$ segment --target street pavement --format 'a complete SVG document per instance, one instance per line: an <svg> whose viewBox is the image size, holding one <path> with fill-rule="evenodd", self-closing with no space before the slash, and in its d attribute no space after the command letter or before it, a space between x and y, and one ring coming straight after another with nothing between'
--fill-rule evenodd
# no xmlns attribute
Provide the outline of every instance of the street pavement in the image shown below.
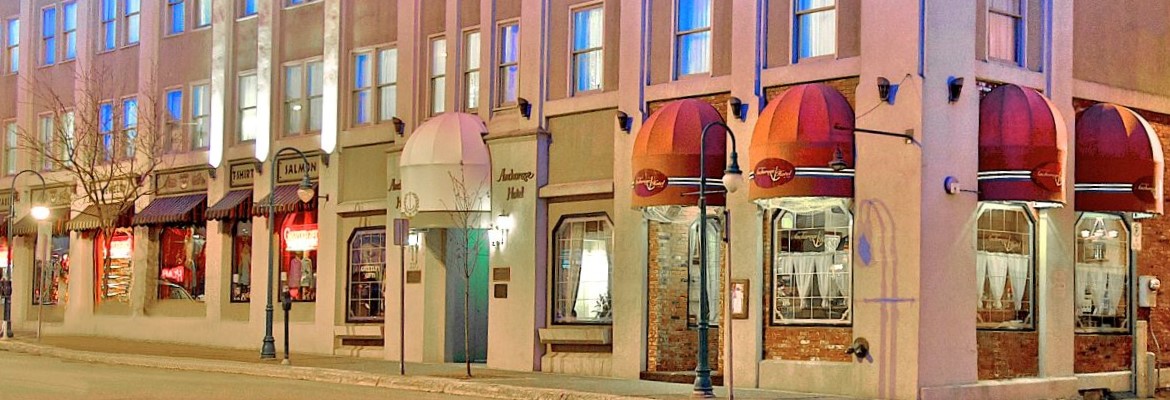
<svg viewBox="0 0 1170 400"><path fill-rule="evenodd" d="M204 400L229 399L234 400L257 399L301 400L352 399L394 399L433 400L466 399L475 397L398 391L383 388L215 373L86 363L8 352L0 352L0 400L68 400L75 399L100 400L131 399Z"/></svg>

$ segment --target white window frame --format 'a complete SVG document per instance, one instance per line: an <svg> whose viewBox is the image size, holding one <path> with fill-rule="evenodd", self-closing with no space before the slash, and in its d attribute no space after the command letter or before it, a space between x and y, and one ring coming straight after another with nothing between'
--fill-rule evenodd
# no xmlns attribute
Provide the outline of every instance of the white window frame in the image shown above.
<svg viewBox="0 0 1170 400"><path fill-rule="evenodd" d="M714 2L720 0L709 0L707 4L708 6L708 14L712 17L709 23L706 27L682 31L678 30L680 13L679 0L673 0L673 18L671 21L671 29L673 33L672 40L672 73L676 79L692 76L706 76L711 74L712 70L713 38L714 40L713 26L715 21L713 12L714 8ZM691 35L704 33L705 31L709 36L707 51L707 64L705 70L685 74L681 71L682 66L679 60L681 53L679 50L682 37Z"/></svg>
<svg viewBox="0 0 1170 400"><path fill-rule="evenodd" d="M1075 227L1077 232L1074 260L1074 288L1075 332L1079 334L1090 334L1105 333L1128 334L1132 332L1134 313L1132 288L1136 288L1134 281L1135 273L1134 252L1130 246L1132 239L1132 229L1128 220L1122 215L1106 213L1081 212ZM1095 274L1105 274L1107 287L1112 288L1115 281L1111 280L1103 265L1099 267L1098 264L1106 264L1110 244L1116 249L1124 252L1124 264L1113 263L1113 267L1120 266L1124 273L1124 277L1118 286L1122 288L1118 299L1108 299L1126 306L1114 311L1114 315L1101 315L1102 311L1096 308L1096 299L1086 299L1084 295L1093 289L1091 281ZM1108 225L1101 226L1101 232L1093 232L1099 227L1084 225L1091 220L1102 219L1106 224L1113 223L1119 225L1120 230L1110 230ZM1120 322L1120 327L1103 327L1099 325L1107 318L1112 318L1115 323ZM1107 289L1101 298L1105 299L1108 294ZM1089 243L1093 244L1092 249L1085 246ZM1115 315L1118 311L1123 312L1121 316ZM1086 324L1095 321L1097 325Z"/></svg>
<svg viewBox="0 0 1170 400"><path fill-rule="evenodd" d="M123 26L125 27L124 31L123 40L124 42L122 47L130 47L138 45L140 43L142 34L141 27L141 0L123 0L122 3ZM138 32L138 40L131 41L130 34L131 29L130 28L132 25L137 27L135 28ZM138 1L138 10L131 12L129 6L129 2ZM131 23L132 18L137 23Z"/></svg>
<svg viewBox="0 0 1170 400"><path fill-rule="evenodd" d="M1014 14L1009 10L998 10L992 7L992 0L986 3L987 10L986 27L985 48L987 60L1019 67L1026 66L1026 43L1027 0L1019 0L1019 8ZM1015 60L1005 59L994 57L991 50L992 37L991 22L993 15L1000 15L1014 19L1014 38L1011 39L1015 47Z"/></svg>
<svg viewBox="0 0 1170 400"><path fill-rule="evenodd" d="M166 129L164 139L160 145L164 153L170 154L179 153L183 151L182 143L186 141L184 118L186 114L185 110L187 98L183 86L174 86L164 89L163 106L163 112ZM179 114L177 118L171 114L170 109L171 104L170 93L179 92L179 101L178 108ZM174 137L177 131L179 138Z"/></svg>
<svg viewBox="0 0 1170 400"><path fill-rule="evenodd" d="M166 0L165 9L165 18L163 22L164 28L164 36L174 36L182 34L187 31L187 5L186 0ZM178 22L181 24L177 26L174 25L175 12L176 8L182 10L182 20Z"/></svg>
<svg viewBox="0 0 1170 400"><path fill-rule="evenodd" d="M833 51L825 54L821 54L804 57L801 54L803 38L800 34L801 27L799 21L802 16L815 14L830 11L834 13L834 31L839 32L839 23L838 0L833 0L833 4L826 6L817 7L801 10L798 2L793 1L792 36L792 62L797 63L804 61L830 58L834 58L837 53L838 36L834 33Z"/></svg>
<svg viewBox="0 0 1170 400"><path fill-rule="evenodd" d="M56 145L54 138L54 133L56 120L53 113L41 113L37 115L37 135L38 141L44 149L37 151L36 157L37 161L36 169L43 172L54 171L53 161L44 153L54 153Z"/></svg>
<svg viewBox="0 0 1170 400"><path fill-rule="evenodd" d="M197 30L207 28L212 26L214 9L213 10L212 0L195 0L195 18L191 30Z"/></svg>
<svg viewBox="0 0 1170 400"><path fill-rule="evenodd" d="M14 175L18 169L17 161L18 153L19 128L15 119L12 119L3 121L5 131L4 140L4 165L3 176L9 176Z"/></svg>
<svg viewBox="0 0 1170 400"><path fill-rule="evenodd" d="M70 108L65 110L61 123L65 141L61 144L60 153L60 157L66 166L72 166L74 156L77 154L76 149L76 114L74 109Z"/></svg>
<svg viewBox="0 0 1170 400"><path fill-rule="evenodd" d="M464 30L462 34L463 42L463 51L461 55L463 62L463 107L467 112L475 113L479 108L481 98L480 93L480 88L482 81L481 65L482 59L482 34L478 27L473 27ZM472 46L474 46L474 52Z"/></svg>
<svg viewBox="0 0 1170 400"><path fill-rule="evenodd" d="M323 79L323 60L319 57L289 63L283 64L281 77L283 85L281 85L284 108L282 108L281 129L282 137L293 137L319 133L320 129L315 129L311 126L313 109L312 104L314 99L322 99L324 87L322 87L322 94L312 95L309 78L310 65L318 64L322 71ZM300 98L290 98L287 93L288 83L288 69L298 67L300 71L299 81L300 91ZM300 108L301 130L293 132L289 129L287 112L299 103Z"/></svg>
<svg viewBox="0 0 1170 400"><path fill-rule="evenodd" d="M427 56L427 65L428 83L427 94L428 116L433 117L439 115L447 111L446 105L448 84L446 78L447 72L447 59L450 53L446 35L436 35L428 37ZM436 50L436 43L443 42L443 49L442 60L440 61ZM441 83L441 87L437 87Z"/></svg>
<svg viewBox="0 0 1170 400"><path fill-rule="evenodd" d="M101 53L113 51L117 49L119 45L119 31L117 27L120 14L120 5L123 1L115 0L98 0L98 14L99 28L96 35L99 42L96 52ZM113 13L108 20L104 13L104 6L107 1L113 5ZM105 30L110 29L113 31L113 40L112 47L107 47L106 36Z"/></svg>
<svg viewBox="0 0 1170 400"><path fill-rule="evenodd" d="M4 66L4 74L17 74L19 71L19 60L20 56L19 51L20 39L19 30L20 21L18 16L8 18L4 19L4 36L5 52L3 56ZM17 33L15 36L11 35L11 28L12 24L16 24L16 29Z"/></svg>
<svg viewBox="0 0 1170 400"><path fill-rule="evenodd" d="M118 133L117 140L123 140L123 153L119 155L119 159L130 159L136 157L136 147L134 143L137 139L138 133L140 109L137 96L125 96L120 101L121 107L115 109L115 112L120 112L122 116L120 126L114 126ZM132 125L131 123L128 104L134 103L134 116Z"/></svg>
<svg viewBox="0 0 1170 400"><path fill-rule="evenodd" d="M237 114L236 133L235 138L237 143L254 142L256 138L255 132L256 126L246 126L247 119L245 117L248 111L252 111L254 119L259 117L256 115L259 100L256 86L257 78L255 70L240 73L237 77L236 88L236 102ZM249 76L253 80L251 91L253 101L250 106L246 104L244 95L245 89L242 85ZM245 137L250 133L250 137Z"/></svg>
<svg viewBox="0 0 1170 400"><path fill-rule="evenodd" d="M80 11L76 0L63 2L60 10L61 38L63 42L63 49L60 62L70 62L76 59L78 49L77 42L77 33L78 25L82 19ZM74 24L71 30L66 24L67 18L67 14L66 10L69 6L73 6L74 18ZM73 46L73 57L69 56L70 42L71 37Z"/></svg>
<svg viewBox="0 0 1170 400"><path fill-rule="evenodd" d="M395 44L391 44L386 46L377 48L373 51L374 56L375 68L373 68L375 89L374 95L376 99L374 103L377 107L377 121L384 122L390 121L397 116L397 101L398 53ZM382 56L390 52L394 53L394 64L387 70L392 72L392 76L384 80L380 73L383 66ZM390 108L394 110L393 115L382 115L382 110L388 100L392 103ZM384 92L388 89L393 89L394 93L393 99L385 99Z"/></svg>
<svg viewBox="0 0 1170 400"><path fill-rule="evenodd" d="M605 86L604 78L605 62L604 52L605 44L605 10L604 3L590 3L574 7L569 10L569 20L571 25L568 38L570 54L568 67L570 78L569 87L569 93L575 96L599 92L603 91ZM581 12L590 12L594 10L601 11L601 42L599 46L580 49L575 49L575 39L577 34L576 15ZM577 61L579 57L597 53L597 59L602 71L601 80L596 88L585 90L578 90L578 78Z"/></svg>
<svg viewBox="0 0 1170 400"><path fill-rule="evenodd" d="M496 69L494 105L496 109L501 109L516 106L519 96L520 86L519 86L521 74L519 70L520 54L520 27L518 19L499 21L496 26L497 47L494 56L496 63ZM504 62L504 54L506 47L504 31L514 25L517 29L515 47L516 60ZM516 99L506 99L507 93L506 70L514 66L517 70L516 77Z"/></svg>
<svg viewBox="0 0 1170 400"><path fill-rule="evenodd" d="M985 230L979 226L979 222L984 212L994 211L1005 212L1018 212L1026 218L1029 225L1026 242L1018 244L1026 247L1026 252L1022 247L1021 251L1028 262L1028 275L1025 292L1027 304L1027 317L1019 323L1013 323L1007 321L1001 323L979 322L982 313L1003 313L1002 304L1011 305L1014 301L1004 289L1000 299L1001 309L984 308L985 303L994 302L992 290L988 290L984 292L982 297L978 300L976 312L977 320L976 325L978 330L1000 330L1021 331L1034 330L1036 326L1036 291L1037 286L1035 282L1037 269L1036 254L1036 227L1038 218L1034 209L1028 206L1020 204L1008 204L985 202L981 202L975 213L976 225L975 247L977 264L981 253L985 252L979 242L979 236L985 232L992 235L997 232L993 226ZM990 287L991 278L991 270L985 273L984 281L979 283ZM1009 276L1005 277L1005 285L1011 282L1010 271L1006 271ZM997 231L1006 234L1019 234L1011 231ZM977 269L981 266L975 265Z"/></svg>
<svg viewBox="0 0 1170 400"><path fill-rule="evenodd" d="M47 67L55 65L61 61L58 52L58 28L60 24L60 16L56 5L50 5L40 9L39 17L40 27L39 31L40 33L40 52L39 67ZM54 28L52 32L47 32L45 28L45 13L49 10L53 10ZM48 58L51 54L52 58L51 63ZM50 50L49 41L53 42Z"/></svg>
<svg viewBox="0 0 1170 400"><path fill-rule="evenodd" d="M209 148L210 144L210 82L203 81L191 84L189 88L191 128L190 141L189 145L191 150L205 150ZM199 144L196 140L200 138L200 130L202 133L201 138L203 143ZM203 93L201 97L195 94L199 92Z"/></svg>
<svg viewBox="0 0 1170 400"><path fill-rule="evenodd" d="M377 50L372 48L368 48L352 52L350 58L350 93L349 100L350 104L349 121L352 126L363 126L375 124L378 119L375 115L373 108L375 104L374 95L374 89L375 85L374 81L376 73L375 69L378 63L377 57L378 55ZM357 69L358 63L357 58L361 56L366 57L367 63L364 80L365 80L365 86L358 87L358 82L359 78ZM366 121L358 121L358 114L359 106L358 95L364 92L366 95L367 102L366 115ZM380 109L376 112L380 113Z"/></svg>
<svg viewBox="0 0 1170 400"><path fill-rule="evenodd" d="M825 209L807 212L798 212L783 208L771 208L767 214L771 224L770 238L772 254L767 255L771 258L770 285L771 307L769 320L771 326L802 325L846 326L852 325L853 290L854 286L852 259L854 224L855 219L849 207L849 202L843 200ZM796 254L810 254L831 255L833 264L829 267L830 271L814 271L809 283L818 285L817 297L810 290L807 298L794 291L786 296L781 293L781 275L791 275L791 281L786 284L797 291L797 271L783 272L779 264L786 257ZM844 229L843 233L837 232L838 248L844 243L849 250L826 249L819 252L783 252L783 234L786 230L797 236L801 232L821 232L822 246L828 247L828 229ZM825 301L844 301L845 310L839 318L784 318L781 308L781 302L819 301L823 308ZM844 274L849 286L849 293L839 293L835 296L825 296L819 277L823 274L830 276L823 280L834 286L839 285L835 275ZM847 219L846 226L828 225L829 215L833 214L833 208L838 208ZM795 224L800 218L817 218L816 214L822 214L826 224L802 227ZM783 227L783 220L790 216L794 222L794 226L790 228ZM832 271L838 264L841 268L840 272Z"/></svg>
<svg viewBox="0 0 1170 400"><path fill-rule="evenodd" d="M553 258L553 270L550 277L552 281L552 299L551 320L553 325L612 325L614 311L612 306L614 266L613 262L615 247L613 225L609 217L603 213L595 213L591 214L564 215L554 228L552 238L554 251ZM563 230L567 229L571 230L574 224L587 224L589 223L599 223L603 225L606 231L603 240L607 240L607 254L609 258L608 285L607 294L610 304L608 319L598 318L568 320L569 317L558 318L557 312L563 309L559 303L563 276L561 272L564 261L560 258L565 252L563 248L565 240L563 236ZM584 242L584 238L569 237L568 240L574 241L579 240ZM576 309L575 305L571 309Z"/></svg>

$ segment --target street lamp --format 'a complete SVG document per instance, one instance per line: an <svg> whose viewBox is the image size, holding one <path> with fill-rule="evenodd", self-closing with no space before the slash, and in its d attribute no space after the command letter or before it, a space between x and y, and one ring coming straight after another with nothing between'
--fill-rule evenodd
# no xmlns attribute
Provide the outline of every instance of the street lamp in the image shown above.
<svg viewBox="0 0 1170 400"><path fill-rule="evenodd" d="M302 160L305 166L303 178L297 190L298 199L305 203L314 199L315 195L309 173L310 164L305 154L296 148L290 147L285 147L276 152L272 157L274 166L269 172L270 178L270 188L268 206L268 224L269 242L267 290L265 313L265 334L262 345L261 354L261 359L276 359L276 350L273 335L273 282L274 276L279 276L274 267L273 252L276 246L275 239L275 196L277 171L275 171L275 161L284 153L288 151L295 152Z"/></svg>
<svg viewBox="0 0 1170 400"><path fill-rule="evenodd" d="M12 179L9 194L9 217L7 223L6 245L8 249L8 265L3 277L3 281L0 286L4 300L4 325L5 335L9 338L13 337L11 318L11 284L13 264L13 225L16 197L15 187L20 176L26 173L32 173L38 177L42 187L46 185L42 175L35 170L25 169L17 173ZM45 205L33 205L30 211L33 218L38 221L46 220L51 212ZM45 288L41 288L42 295ZM34 252L34 264L35 262L35 250Z"/></svg>
<svg viewBox="0 0 1170 400"><path fill-rule="evenodd" d="M699 166L700 172L699 181L698 202L700 210L699 222L700 292L700 311L698 327L698 348L696 374L693 392L693 397L709 398L714 397L709 362L708 346L709 316L707 255L706 198L706 174L705 165L706 153L705 149L706 143L705 139L710 128L717 126L722 127L727 133L731 140L730 164L726 168L722 181L727 192L735 192L742 184L742 172L739 168L735 136L728 125L720 121L716 121L706 124L703 128L700 138L700 161Z"/></svg>

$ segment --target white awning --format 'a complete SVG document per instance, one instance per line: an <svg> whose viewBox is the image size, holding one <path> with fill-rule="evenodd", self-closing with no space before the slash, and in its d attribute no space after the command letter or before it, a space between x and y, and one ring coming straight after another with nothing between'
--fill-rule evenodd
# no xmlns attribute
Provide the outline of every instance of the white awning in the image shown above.
<svg viewBox="0 0 1170 400"><path fill-rule="evenodd" d="M402 182L403 210L406 214L434 212L461 212L490 211L491 167L489 151L482 138L487 128L479 117L465 113L449 112L432 118L418 127L407 140L399 162Z"/></svg>

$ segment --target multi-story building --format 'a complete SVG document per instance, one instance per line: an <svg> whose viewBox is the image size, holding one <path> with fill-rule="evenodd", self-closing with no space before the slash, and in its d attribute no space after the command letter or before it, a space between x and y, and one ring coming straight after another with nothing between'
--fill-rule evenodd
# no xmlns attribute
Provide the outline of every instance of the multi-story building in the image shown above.
<svg viewBox="0 0 1170 400"><path fill-rule="evenodd" d="M29 329L42 317L46 334L83 334L258 349L264 336L267 281L292 296L292 348L306 352L436 362L463 360L464 285L470 289L471 358L495 368L680 381L694 379L704 263L707 267L711 362L718 383L730 367L736 385L885 398L1051 398L1093 388L1150 394L1170 356L1170 314L1149 281L1170 272L1164 231L1162 142L1170 135L1170 82L1162 78L1170 55L1170 4L1157 0L1115 2L1032 0L755 0L12 0L0 2L0 104L5 188L19 169L45 170L46 186L23 177L15 186L30 198L53 199L53 234L38 233L25 200L11 204L15 325ZM118 218L95 220L78 194L84 187L20 145L17 132L37 132L60 118L38 99L50 88L73 110L91 93L92 71L109 71L101 82L115 88L84 112L122 115L112 133L137 130L139 102L162 123L165 167L144 181L155 193ZM734 150L747 177L746 190L725 194L719 180ZM703 168L711 188L707 225L699 227L698 186ZM410 240L396 247L393 220L410 219ZM299 182L308 174L319 197L297 200ZM102 224L120 226L109 239L93 233ZM702 147L701 130L722 121L735 135L716 125ZM48 264L33 264L33 248L43 248Z"/></svg>

